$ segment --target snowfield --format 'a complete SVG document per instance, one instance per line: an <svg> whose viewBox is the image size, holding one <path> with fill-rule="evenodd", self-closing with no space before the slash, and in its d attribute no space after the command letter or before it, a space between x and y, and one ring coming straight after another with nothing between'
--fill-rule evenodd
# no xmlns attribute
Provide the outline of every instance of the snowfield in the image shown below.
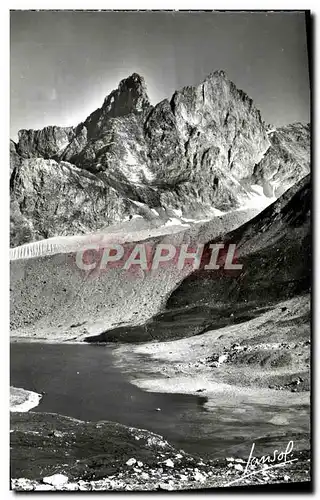
<svg viewBox="0 0 320 500"><path fill-rule="evenodd" d="M39 405L40 401L42 397L40 394L20 388L10 387L10 412L27 412L31 409Z"/></svg>

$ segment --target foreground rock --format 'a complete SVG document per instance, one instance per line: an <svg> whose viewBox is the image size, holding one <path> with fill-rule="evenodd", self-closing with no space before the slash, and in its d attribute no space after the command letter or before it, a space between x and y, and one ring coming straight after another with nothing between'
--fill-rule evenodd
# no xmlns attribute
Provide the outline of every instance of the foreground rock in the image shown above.
<svg viewBox="0 0 320 500"><path fill-rule="evenodd" d="M297 461L269 471L265 470L251 476L242 478L244 460L239 458L230 467L230 459L205 461L187 454L170 446L163 438L148 431L131 428L109 422L87 423L53 414L30 413L28 414L15 414L12 418L11 448L11 463L12 489L19 491L100 491L111 490L115 491L172 490L224 487L234 484L238 485L300 481L306 482L306 488L310 479L310 461L308 452L297 452ZM58 439L51 431L52 428L58 429L64 436ZM259 466L250 466L250 473L258 472Z"/></svg>

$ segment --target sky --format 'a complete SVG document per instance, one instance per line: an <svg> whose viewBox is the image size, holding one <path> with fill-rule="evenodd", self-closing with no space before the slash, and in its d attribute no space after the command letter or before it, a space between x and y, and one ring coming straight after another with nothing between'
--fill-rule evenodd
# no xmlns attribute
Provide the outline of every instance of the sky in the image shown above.
<svg viewBox="0 0 320 500"><path fill-rule="evenodd" d="M186 85L198 85L211 71L223 69L238 88L244 90L254 101L266 122L277 126L297 121L308 122L310 118L308 61L307 54L305 18L302 12L272 13L166 12L13 11L10 16L11 32L10 69L11 137L16 141L18 129L37 129L49 125L76 125L101 105L106 95L118 86L119 81L135 72L145 77L151 103L155 104L165 98L170 98L174 91Z"/></svg>

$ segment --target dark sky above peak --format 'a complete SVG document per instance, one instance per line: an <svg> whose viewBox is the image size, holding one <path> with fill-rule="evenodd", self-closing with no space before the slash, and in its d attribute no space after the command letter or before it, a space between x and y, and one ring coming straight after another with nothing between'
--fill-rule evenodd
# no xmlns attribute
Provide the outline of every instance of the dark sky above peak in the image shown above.
<svg viewBox="0 0 320 500"><path fill-rule="evenodd" d="M18 130L22 128L41 128L47 125L76 125L102 104L104 97L117 87L120 80L135 72L144 76L151 102L155 104L183 86L199 84L210 72L222 68L234 83L252 97L266 122L278 125L299 121L309 121L309 84L305 20L304 13L209 13L131 12L13 11L11 15L11 138L16 139Z"/></svg>

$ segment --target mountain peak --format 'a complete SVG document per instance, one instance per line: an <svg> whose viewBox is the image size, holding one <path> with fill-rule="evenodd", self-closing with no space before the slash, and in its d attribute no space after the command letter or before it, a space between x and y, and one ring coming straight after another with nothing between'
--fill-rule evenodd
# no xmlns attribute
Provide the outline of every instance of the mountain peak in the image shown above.
<svg viewBox="0 0 320 500"><path fill-rule="evenodd" d="M228 79L227 75L225 71L220 69L221 70L216 70L212 73L211 74L216 77L219 77L224 79Z"/></svg>
<svg viewBox="0 0 320 500"><path fill-rule="evenodd" d="M141 207L177 210L193 219L202 219L212 215L213 211L227 212L239 208L266 205L310 171L309 146L310 132L308 127L297 124L275 130L264 123L252 99L229 80L223 70L213 72L198 86L187 86L175 92L170 102L165 100L152 107L148 98L145 82L141 75L134 73L122 80L106 98L102 106L76 127L47 127L39 131L21 131L17 147L11 144L11 193L18 206L13 222L12 238L14 243L56 235L74 234L74 230L96 231L136 213ZM68 201L77 198L72 211ZM62 193L52 201L52 191Z"/></svg>
<svg viewBox="0 0 320 500"><path fill-rule="evenodd" d="M116 115L114 116L121 116L125 114L129 114L131 112L140 112L150 107L150 102L147 93L147 89L145 81L143 77L136 73L135 73L120 81L117 89L112 91L105 99L103 107L110 107L110 111Z"/></svg>
<svg viewBox="0 0 320 500"><path fill-rule="evenodd" d="M118 87L111 92L105 99L102 107L93 112L85 121L84 124L88 131L88 137L96 137L101 134L111 117L112 118L122 117L132 113L137 114L143 113L146 110L150 109L151 105L147 93L145 79L135 72L132 75L120 81Z"/></svg>
<svg viewBox="0 0 320 500"><path fill-rule="evenodd" d="M205 79L204 81L213 80L222 80L229 81L228 77L225 71L221 69L220 70L216 70L211 72Z"/></svg>
<svg viewBox="0 0 320 500"><path fill-rule="evenodd" d="M144 77L135 72L120 81L119 86L120 87L124 85L129 86L131 85L136 86L141 86L145 88L146 88Z"/></svg>

